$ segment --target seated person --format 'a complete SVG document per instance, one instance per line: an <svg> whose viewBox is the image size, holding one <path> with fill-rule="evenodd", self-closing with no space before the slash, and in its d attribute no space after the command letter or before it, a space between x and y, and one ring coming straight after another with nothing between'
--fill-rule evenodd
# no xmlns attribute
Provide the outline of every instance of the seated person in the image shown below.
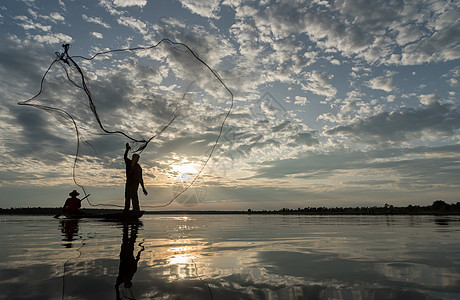
<svg viewBox="0 0 460 300"><path fill-rule="evenodd" d="M81 200L76 197L80 194L75 190L68 194L72 197L70 198L68 198L65 203L63 207L63 211L68 212L74 213L76 212L80 212L79 210L81 206Z"/></svg>

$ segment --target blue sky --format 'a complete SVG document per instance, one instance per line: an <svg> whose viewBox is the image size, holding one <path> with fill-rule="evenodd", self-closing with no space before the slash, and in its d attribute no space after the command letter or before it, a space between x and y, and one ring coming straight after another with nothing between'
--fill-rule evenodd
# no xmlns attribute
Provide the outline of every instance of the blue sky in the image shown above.
<svg viewBox="0 0 460 300"><path fill-rule="evenodd" d="M165 38L187 45L220 76L234 94L234 105L213 156L192 188L166 209L278 209L287 207L428 204L439 199L449 202L459 202L460 176L460 103L459 99L460 55L460 4L454 1L205 1L47 1L6 1L0 5L0 96L3 106L0 116L2 150L0 156L0 207L41 206L60 206L69 191L77 187L71 178L77 138L71 124L42 110L16 104L31 98L39 91L41 78L65 43L70 43L69 55L89 57L101 51L153 45ZM232 99L212 73L180 46L164 45L148 51L129 51L102 56L90 61L75 58L87 77L93 98L104 125L111 130L122 130L143 138L158 132L177 109L179 116L167 130L149 144L141 156L149 196L140 198L145 209L166 203L191 180L204 165ZM124 167L122 159L125 138L118 135L103 135L88 109L86 96L67 81L64 70L67 66L57 63L45 79L45 91L33 102L66 109L76 119L83 138L75 178L90 194L92 204L119 204L123 203Z"/></svg>

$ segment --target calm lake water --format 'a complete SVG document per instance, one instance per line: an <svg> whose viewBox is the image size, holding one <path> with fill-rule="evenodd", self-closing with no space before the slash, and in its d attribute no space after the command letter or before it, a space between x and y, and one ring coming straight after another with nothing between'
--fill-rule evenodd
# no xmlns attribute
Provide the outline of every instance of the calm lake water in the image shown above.
<svg viewBox="0 0 460 300"><path fill-rule="evenodd" d="M435 299L460 299L460 216L439 217L429 216L307 216L253 215L145 215L140 223L126 224L93 220L60 220L42 216L1 216L0 271L0 299L117 299L117 294L120 299Z"/></svg>

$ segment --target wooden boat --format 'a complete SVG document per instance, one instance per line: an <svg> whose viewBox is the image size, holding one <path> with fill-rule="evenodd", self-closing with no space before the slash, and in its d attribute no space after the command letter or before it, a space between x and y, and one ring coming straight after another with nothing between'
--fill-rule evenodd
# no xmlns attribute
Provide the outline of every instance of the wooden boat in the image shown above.
<svg viewBox="0 0 460 300"><path fill-rule="evenodd" d="M63 214L66 218L71 219L91 218L95 219L112 220L120 221L129 220L137 220L142 217L145 211L112 212L108 213L92 213L81 211L79 212L72 213L68 212L64 212Z"/></svg>

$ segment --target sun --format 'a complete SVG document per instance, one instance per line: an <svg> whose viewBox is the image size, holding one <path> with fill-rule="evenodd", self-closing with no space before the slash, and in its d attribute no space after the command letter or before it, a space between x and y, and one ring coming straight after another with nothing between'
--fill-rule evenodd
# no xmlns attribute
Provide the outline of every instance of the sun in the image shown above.
<svg viewBox="0 0 460 300"><path fill-rule="evenodd" d="M173 196L176 201L180 204L186 206L194 206L202 202L207 193L207 188L198 182L198 177L200 168L198 164L187 160L186 158L181 161L171 165L172 170L175 174L174 173L175 179L173 185Z"/></svg>
<svg viewBox="0 0 460 300"><path fill-rule="evenodd" d="M194 163L187 160L182 160L180 163L172 165L171 168L172 166L173 171L181 174L194 175L198 173L198 166Z"/></svg>

